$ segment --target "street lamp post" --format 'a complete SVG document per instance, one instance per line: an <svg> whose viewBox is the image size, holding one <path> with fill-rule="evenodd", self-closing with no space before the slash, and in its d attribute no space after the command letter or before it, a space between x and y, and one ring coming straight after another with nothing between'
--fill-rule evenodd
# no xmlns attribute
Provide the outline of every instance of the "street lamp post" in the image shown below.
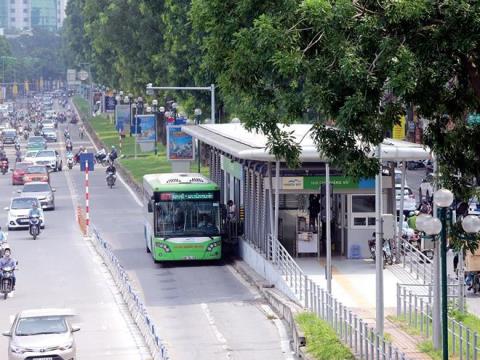
<svg viewBox="0 0 480 360"><path fill-rule="evenodd" d="M152 99L152 109L154 114L155 126L155 141L154 152L156 156L158 153L157 145L158 143L158 113L157 115L158 109L158 102L155 98L153 101Z"/></svg>
<svg viewBox="0 0 480 360"><path fill-rule="evenodd" d="M197 141L198 163L198 173L200 173L201 169L201 154L200 145L200 141L197 137ZM203 111L199 108L196 108L194 111L195 117L195 121L196 125L199 125L200 123L202 112Z"/></svg>
<svg viewBox="0 0 480 360"><path fill-rule="evenodd" d="M442 342L442 356L443 360L448 360L448 319L447 276L447 233L446 218L447 208L450 207L453 202L454 197L452 192L446 189L439 189L434 194L434 202L436 206L440 208L440 219L434 217L430 218L421 225L424 232L428 235L440 235L441 277L441 320ZM434 309L435 312L438 309Z"/></svg>

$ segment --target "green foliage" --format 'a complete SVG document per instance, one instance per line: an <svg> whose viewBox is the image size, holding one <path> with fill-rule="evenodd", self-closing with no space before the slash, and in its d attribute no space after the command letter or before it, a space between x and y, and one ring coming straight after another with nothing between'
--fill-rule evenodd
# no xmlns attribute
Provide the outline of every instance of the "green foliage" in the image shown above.
<svg viewBox="0 0 480 360"><path fill-rule="evenodd" d="M313 313L302 313L296 316L296 319L302 331L305 333L307 345L307 351L314 359L321 360L339 360L354 359L354 357L350 350L339 340L335 332L325 321L321 320Z"/></svg>

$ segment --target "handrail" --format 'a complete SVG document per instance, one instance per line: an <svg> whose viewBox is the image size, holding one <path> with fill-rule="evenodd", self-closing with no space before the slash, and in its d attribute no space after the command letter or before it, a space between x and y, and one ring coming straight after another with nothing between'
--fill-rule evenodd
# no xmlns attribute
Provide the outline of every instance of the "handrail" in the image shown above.
<svg viewBox="0 0 480 360"><path fill-rule="evenodd" d="M434 277L433 270L431 266L432 260L426 256L419 250L404 239L401 239L400 243L403 250L403 259L402 263L404 268L409 268L410 272L415 275L417 280L420 279L422 280L424 284L429 283L433 283Z"/></svg>
<svg viewBox="0 0 480 360"><path fill-rule="evenodd" d="M307 309L328 323L335 331L338 336L355 354L359 359L384 360L406 360L406 355L383 338L365 321L355 314L306 275L293 258L279 241L268 233L268 249L267 260L271 261L279 270L284 279L302 305Z"/></svg>

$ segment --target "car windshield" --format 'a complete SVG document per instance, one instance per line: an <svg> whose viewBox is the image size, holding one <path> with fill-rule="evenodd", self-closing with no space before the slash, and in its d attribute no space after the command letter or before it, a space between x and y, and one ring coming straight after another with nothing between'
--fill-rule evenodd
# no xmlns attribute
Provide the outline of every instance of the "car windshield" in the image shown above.
<svg viewBox="0 0 480 360"><path fill-rule="evenodd" d="M30 163L23 163L19 162L21 163L16 163L15 165L15 169L18 170L25 170L27 167L33 165Z"/></svg>
<svg viewBox="0 0 480 360"><path fill-rule="evenodd" d="M27 336L51 334L58 334L68 332L68 327L65 318L60 316L44 316L40 317L35 317L23 318L19 319L16 328L15 335L20 336Z"/></svg>
<svg viewBox="0 0 480 360"><path fill-rule="evenodd" d="M164 201L156 203L155 219L156 217L156 235L159 236L175 237L182 236L211 236L218 235L219 231L219 203L210 201Z"/></svg>
<svg viewBox="0 0 480 360"><path fill-rule="evenodd" d="M16 132L14 131L7 131L3 132L4 137L16 137Z"/></svg>
<svg viewBox="0 0 480 360"><path fill-rule="evenodd" d="M33 203L36 203L38 206L38 202L36 198L16 198L12 200L11 209L28 209L32 208Z"/></svg>
<svg viewBox="0 0 480 360"><path fill-rule="evenodd" d="M46 167L44 166L29 166L31 167L27 167L26 172L28 174L37 174L39 173L46 174L48 173Z"/></svg>
<svg viewBox="0 0 480 360"><path fill-rule="evenodd" d="M28 141L30 143L35 143L44 142L44 141L43 137L30 137Z"/></svg>
<svg viewBox="0 0 480 360"><path fill-rule="evenodd" d="M26 157L35 157L38 151L30 151L26 152L25 158Z"/></svg>
<svg viewBox="0 0 480 360"><path fill-rule="evenodd" d="M39 151L36 155L36 157L55 157L55 152L51 150L47 150L45 151Z"/></svg>
<svg viewBox="0 0 480 360"><path fill-rule="evenodd" d="M50 191L50 186L46 183L42 183L34 184L30 183L25 185L24 186L22 191L26 193L29 192L46 192Z"/></svg>

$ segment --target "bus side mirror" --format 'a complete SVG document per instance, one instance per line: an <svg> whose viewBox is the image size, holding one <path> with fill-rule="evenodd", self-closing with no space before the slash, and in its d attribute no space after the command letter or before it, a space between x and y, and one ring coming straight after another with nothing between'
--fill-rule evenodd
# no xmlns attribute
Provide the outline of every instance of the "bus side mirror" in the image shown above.
<svg viewBox="0 0 480 360"><path fill-rule="evenodd" d="M148 212L151 213L153 212L153 208L152 201L149 201L148 204Z"/></svg>

